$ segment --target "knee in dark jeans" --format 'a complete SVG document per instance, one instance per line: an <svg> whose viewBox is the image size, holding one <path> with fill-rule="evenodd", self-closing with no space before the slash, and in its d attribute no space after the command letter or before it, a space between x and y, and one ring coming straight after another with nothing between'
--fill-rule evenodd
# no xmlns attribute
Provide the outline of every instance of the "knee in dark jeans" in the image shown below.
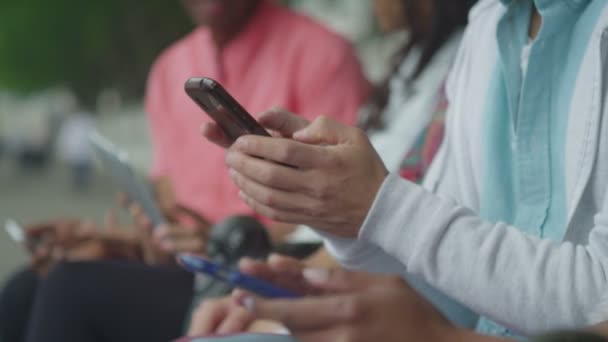
<svg viewBox="0 0 608 342"><path fill-rule="evenodd" d="M15 342L23 341L25 337L25 333L30 316L31 311L38 282L38 277L32 269L26 268L16 273L9 279L0 292L0 342L10 341Z"/></svg>

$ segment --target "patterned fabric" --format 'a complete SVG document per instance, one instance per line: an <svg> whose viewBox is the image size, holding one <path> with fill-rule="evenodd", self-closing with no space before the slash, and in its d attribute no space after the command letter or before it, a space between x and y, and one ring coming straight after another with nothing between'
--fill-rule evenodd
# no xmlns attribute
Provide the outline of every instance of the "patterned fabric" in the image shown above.
<svg viewBox="0 0 608 342"><path fill-rule="evenodd" d="M429 124L419 137L416 143L406 156L401 166L400 176L412 182L421 183L427 170L430 166L443 140L445 124L445 117L448 107L448 102L445 91L445 84L439 94L440 98L436 109Z"/></svg>

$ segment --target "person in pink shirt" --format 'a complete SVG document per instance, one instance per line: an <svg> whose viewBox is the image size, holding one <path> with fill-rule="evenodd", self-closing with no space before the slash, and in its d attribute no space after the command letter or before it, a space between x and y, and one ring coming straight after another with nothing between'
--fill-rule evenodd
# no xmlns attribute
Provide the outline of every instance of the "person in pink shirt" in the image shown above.
<svg viewBox="0 0 608 342"><path fill-rule="evenodd" d="M177 201L198 212L211 222L216 222L230 215L254 213L238 198L238 190L230 180L224 161L224 151L209 143L201 143L198 128L202 120L210 120L202 111L183 91L185 80L193 76L205 76L218 80L253 116L273 106L278 106L301 113L309 119L322 115L329 115L343 123L355 124L357 111L365 99L369 88L361 73L360 66L349 43L309 18L295 13L268 0L224 1L186 0L185 3L199 27L165 51L153 66L148 83L145 105L149 120L154 144L154 162L151 174L153 179L170 179ZM242 25L217 30L235 21ZM229 18L221 22L217 18Z"/></svg>
<svg viewBox="0 0 608 342"><path fill-rule="evenodd" d="M38 288L29 324L27 341L86 341L99 339L113 341L167 341L180 335L193 297L193 277L173 265L158 261L179 252L205 254L209 229L214 224L233 215L256 215L240 199L225 167L223 150L213 144L201 142L199 130L201 120L208 120L207 115L184 93L184 83L191 76L206 76L217 80L254 116L271 106L279 106L301 114L309 121L320 115L328 115L345 124L355 124L359 107L365 102L369 88L350 43L311 19L291 11L269 0L182 0L197 25L194 31L165 50L153 65L149 77L145 103L153 143L154 161L150 174L161 206L173 223L156 229L152 239L145 236L133 248L142 259L134 263L99 261L56 265ZM287 227L278 225L263 217L257 217L273 232L288 231ZM139 226L147 226L146 220L137 208L131 208Z"/></svg>

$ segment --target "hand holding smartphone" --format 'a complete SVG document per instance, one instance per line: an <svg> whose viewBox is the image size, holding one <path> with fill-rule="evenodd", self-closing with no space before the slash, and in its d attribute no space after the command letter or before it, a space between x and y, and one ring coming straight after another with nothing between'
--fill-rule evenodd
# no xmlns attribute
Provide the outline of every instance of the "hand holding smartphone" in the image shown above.
<svg viewBox="0 0 608 342"><path fill-rule="evenodd" d="M203 258L187 254L181 254L177 257L181 265L187 270L194 273L202 273L212 277L220 281L226 282L235 287L243 289L264 297L271 298L298 298L300 296L288 290L279 288L268 282L242 273L231 269L223 265L218 264Z"/></svg>
<svg viewBox="0 0 608 342"><path fill-rule="evenodd" d="M217 81L210 78L189 78L185 85L185 91L218 125L223 131L225 135L232 143L237 140L240 136L249 134L265 136L271 136Z"/></svg>

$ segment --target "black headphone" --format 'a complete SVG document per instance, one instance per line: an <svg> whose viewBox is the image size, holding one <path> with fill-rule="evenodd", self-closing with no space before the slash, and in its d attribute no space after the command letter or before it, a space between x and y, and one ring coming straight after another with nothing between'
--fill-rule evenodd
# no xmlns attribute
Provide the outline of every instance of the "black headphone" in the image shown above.
<svg viewBox="0 0 608 342"><path fill-rule="evenodd" d="M248 257L262 260L267 258L274 248L268 233L264 225L254 218L249 216L232 216L214 225L211 230L208 245L208 254L212 260L227 265L236 265L241 258Z"/></svg>

